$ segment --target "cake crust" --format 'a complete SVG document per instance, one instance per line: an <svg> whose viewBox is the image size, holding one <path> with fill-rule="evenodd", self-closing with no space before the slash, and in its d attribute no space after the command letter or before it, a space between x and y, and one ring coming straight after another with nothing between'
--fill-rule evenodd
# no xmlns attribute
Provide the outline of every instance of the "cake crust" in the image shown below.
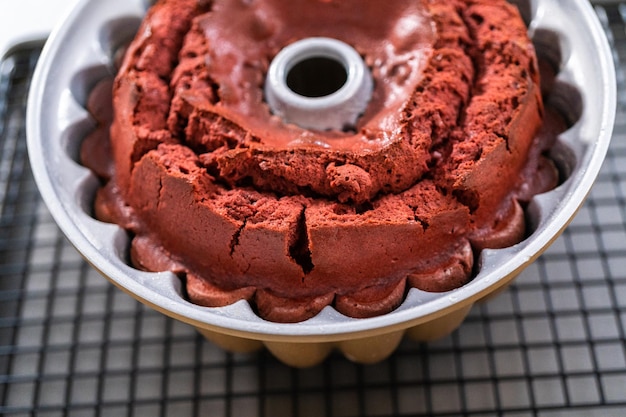
<svg viewBox="0 0 626 417"><path fill-rule="evenodd" d="M343 1L268 0L251 2L160 0L148 13L134 41L130 45L113 86L113 117L101 117L101 128L85 141L82 160L104 180L95 202L96 217L121 225L132 233L131 258L136 267L151 271L172 270L186 282L186 294L193 303L215 307L247 299L263 319L290 323L308 319L330 304L347 316L363 318L392 312L402 301L408 288L447 292L464 284L473 277L474 261L482 249L506 247L523 240L526 232L522 205L534 195L556 186L559 174L542 154L551 144L552 136L539 134L544 113L535 53L517 9L503 0ZM357 125L345 131L318 132L288 125L272 115L263 100L262 81L272 56L286 45L302 37L320 34L349 42L363 55L373 74L376 86L372 103ZM110 142L101 138L110 125ZM343 10L361 9L356 17Z"/></svg>

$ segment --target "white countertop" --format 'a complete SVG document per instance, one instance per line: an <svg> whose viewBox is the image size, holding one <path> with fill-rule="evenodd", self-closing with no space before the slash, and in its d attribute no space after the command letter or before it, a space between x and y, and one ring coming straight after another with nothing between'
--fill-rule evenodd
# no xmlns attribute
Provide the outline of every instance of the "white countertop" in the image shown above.
<svg viewBox="0 0 626 417"><path fill-rule="evenodd" d="M55 26L59 24L72 8L79 0L22 0L16 1L0 0L0 42L0 59L4 57L13 48L18 45L35 41L45 40Z"/></svg>

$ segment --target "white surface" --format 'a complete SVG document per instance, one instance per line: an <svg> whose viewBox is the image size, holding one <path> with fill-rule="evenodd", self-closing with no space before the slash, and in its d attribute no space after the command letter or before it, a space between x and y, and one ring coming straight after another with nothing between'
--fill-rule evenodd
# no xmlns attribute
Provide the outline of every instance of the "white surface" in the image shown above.
<svg viewBox="0 0 626 417"><path fill-rule="evenodd" d="M16 1L0 0L0 42L0 58L3 58L14 46L34 41L44 40L55 26L60 23L63 18L78 0L22 0Z"/></svg>

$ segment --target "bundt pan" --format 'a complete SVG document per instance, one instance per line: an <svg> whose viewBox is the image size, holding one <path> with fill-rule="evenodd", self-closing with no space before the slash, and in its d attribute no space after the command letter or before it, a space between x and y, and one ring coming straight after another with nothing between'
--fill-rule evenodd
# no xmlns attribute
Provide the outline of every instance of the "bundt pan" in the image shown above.
<svg viewBox="0 0 626 417"><path fill-rule="evenodd" d="M117 286L142 302L167 315L193 326L209 340L230 351L247 352L265 347L286 364L302 367L320 363L334 349L340 349L349 359L362 363L376 362L389 356L405 336L420 341L427 341L446 336L460 325L474 304L502 289L549 246L568 224L584 201L600 169L610 141L615 112L616 93L613 60L604 32L587 0L515 0L527 24L539 57L558 72L550 88L547 104L561 113L569 123L568 129L559 136L550 156L559 168L562 180L556 189L535 197L525 209L530 232L524 241L507 249L485 250L481 253L475 277L463 287L444 293L432 293L411 289L400 307L388 314L372 318L358 319L347 317L328 306L316 316L303 322L290 324L269 322L259 318L245 300L219 309L197 306L185 300L180 279L170 272L152 273L139 271L128 264L129 236L120 227L95 220L92 216L93 199L100 181L78 161L80 143L97 125L85 108L89 92L102 78L113 76L117 51L132 39L150 3L145 0L82 0L52 35L44 49L33 80L27 113L28 147L35 178L42 195L56 221L67 237L90 264Z"/></svg>

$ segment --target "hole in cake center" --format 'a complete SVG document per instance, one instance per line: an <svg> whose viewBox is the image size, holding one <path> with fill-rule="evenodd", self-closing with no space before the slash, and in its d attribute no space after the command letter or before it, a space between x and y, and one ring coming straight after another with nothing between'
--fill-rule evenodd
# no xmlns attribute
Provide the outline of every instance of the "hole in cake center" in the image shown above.
<svg viewBox="0 0 626 417"><path fill-rule="evenodd" d="M363 59L353 47L339 40L320 37L313 37L299 40L284 47L272 60L267 73L264 87L265 99L272 114L281 117L285 123L299 126L300 128L319 131L345 131L348 125L350 130L357 122L368 106L373 90L373 80L369 69Z"/></svg>
<svg viewBox="0 0 626 417"><path fill-rule="evenodd" d="M286 84L293 92L302 96L313 98L327 96L337 92L346 83L348 76L346 69L342 63L334 59L326 57L312 57L303 60L297 63L288 71L286 79Z"/></svg>

